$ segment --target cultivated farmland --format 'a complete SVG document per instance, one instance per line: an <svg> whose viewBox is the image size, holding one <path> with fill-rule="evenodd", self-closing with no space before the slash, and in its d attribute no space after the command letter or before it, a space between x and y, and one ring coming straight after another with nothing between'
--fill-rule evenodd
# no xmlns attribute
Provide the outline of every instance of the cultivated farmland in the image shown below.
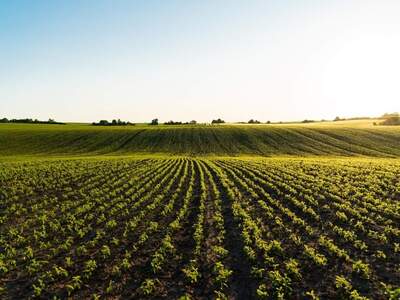
<svg viewBox="0 0 400 300"><path fill-rule="evenodd" d="M83 124L51 125L29 124L0 124L0 156L31 155L123 155L159 153L169 155L173 154L182 155L207 155L240 156L244 155L271 156L358 156L381 157L400 157L400 126L372 126L372 120L361 121L331 122L310 124L240 125L230 125L210 126L202 125L168 126L164 125L154 126L145 125L108 127Z"/></svg>
<svg viewBox="0 0 400 300"><path fill-rule="evenodd" d="M56 159L24 159L0 163L0 294L3 299L48 298L96 299L101 298L132 298L205 299L209 298L260 299L387 299L394 296L400 281L400 164L399 159L379 158L260 158L191 157L185 155L170 157L144 156L128 157L71 159L67 157ZM388 147L393 155L400 148Z"/></svg>

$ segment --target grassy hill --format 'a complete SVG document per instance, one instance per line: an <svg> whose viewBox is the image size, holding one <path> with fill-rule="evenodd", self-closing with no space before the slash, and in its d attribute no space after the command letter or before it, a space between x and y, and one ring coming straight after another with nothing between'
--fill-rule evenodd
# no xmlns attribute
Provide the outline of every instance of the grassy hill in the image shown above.
<svg viewBox="0 0 400 300"><path fill-rule="evenodd" d="M167 126L163 125L155 126L144 125L130 126L100 127L83 124L51 125L29 124L0 124L0 156L31 155L110 155L148 153L163 153L193 155L251 155L274 156L296 155L305 156L317 155L332 156L363 156L386 157L400 157L400 128L387 126L372 126L373 120L366 121L351 121L302 124L246 125L229 125L209 126L203 125Z"/></svg>

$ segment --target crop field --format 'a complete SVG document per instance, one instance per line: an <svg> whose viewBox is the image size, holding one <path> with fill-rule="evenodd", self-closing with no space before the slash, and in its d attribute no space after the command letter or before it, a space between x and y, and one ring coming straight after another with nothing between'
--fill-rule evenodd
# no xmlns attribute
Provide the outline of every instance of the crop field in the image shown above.
<svg viewBox="0 0 400 300"><path fill-rule="evenodd" d="M153 153L187 155L212 155L235 156L241 155L274 156L290 155L295 156L356 156L385 157L400 157L400 126L372 126L372 120L354 122L350 121L342 122L331 122L311 124L231 125L212 126L202 125L168 126L164 125L154 126L145 125L108 127L73 124L61 125L17 124L0 124L0 156L31 155L128 155L142 153Z"/></svg>
<svg viewBox="0 0 400 300"><path fill-rule="evenodd" d="M148 298L187 299L319 299L388 299L396 296L394 291L400 284L400 160L387 158L284 158L162 157L105 158L5 161L0 164L0 294L3 299L43 298L50 299Z"/></svg>

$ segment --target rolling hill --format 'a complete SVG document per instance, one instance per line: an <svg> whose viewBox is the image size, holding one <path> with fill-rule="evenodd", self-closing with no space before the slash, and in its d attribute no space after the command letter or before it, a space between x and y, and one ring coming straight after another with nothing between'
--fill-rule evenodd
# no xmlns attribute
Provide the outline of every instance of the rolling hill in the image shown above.
<svg viewBox="0 0 400 300"><path fill-rule="evenodd" d="M0 124L0 155L4 157L26 155L125 155L145 153L152 153L186 155L218 155L297 156L362 156L385 157L400 157L400 128L391 126L372 126L372 120L367 121L330 122L305 124L245 125L228 125L213 126L201 125L167 126L163 125L155 126L143 125L107 127L97 127L86 124L50 125L30 124Z"/></svg>

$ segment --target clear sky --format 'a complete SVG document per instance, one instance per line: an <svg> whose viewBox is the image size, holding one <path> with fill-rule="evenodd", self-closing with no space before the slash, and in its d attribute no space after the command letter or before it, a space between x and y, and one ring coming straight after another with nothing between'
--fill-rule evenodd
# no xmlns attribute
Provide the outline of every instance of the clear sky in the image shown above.
<svg viewBox="0 0 400 300"><path fill-rule="evenodd" d="M0 0L0 116L15 118L31 117L41 119L54 118L61 121L91 121L116 118L138 122L147 121L156 117L163 121L172 119L184 121L194 119L205 121L219 117L229 121L246 121L251 118L267 121L333 118L339 116L373 116L400 110L400 0L337 0L303 1L299 0L259 1L246 0L152 1L85 0L43 1Z"/></svg>

